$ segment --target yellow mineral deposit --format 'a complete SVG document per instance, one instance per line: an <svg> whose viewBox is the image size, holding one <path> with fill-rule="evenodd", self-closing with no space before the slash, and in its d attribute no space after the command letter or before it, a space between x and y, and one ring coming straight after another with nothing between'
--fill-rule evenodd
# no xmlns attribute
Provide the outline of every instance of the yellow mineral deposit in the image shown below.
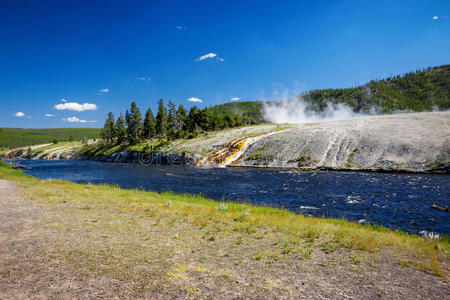
<svg viewBox="0 0 450 300"><path fill-rule="evenodd" d="M196 164L198 166L233 166L237 164L245 155L252 145L257 141L267 137L271 135L283 132L290 129L283 130L250 136L237 138L230 141L225 147L212 152L208 154Z"/></svg>

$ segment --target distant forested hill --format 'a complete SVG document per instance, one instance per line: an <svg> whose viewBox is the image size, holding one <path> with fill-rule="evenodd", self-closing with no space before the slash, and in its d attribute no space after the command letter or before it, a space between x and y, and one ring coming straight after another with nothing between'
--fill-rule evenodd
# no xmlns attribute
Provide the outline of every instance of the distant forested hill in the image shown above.
<svg viewBox="0 0 450 300"><path fill-rule="evenodd" d="M247 101L245 102L231 102L217 105L210 107L211 111L219 115L230 114L238 114L243 116L246 115L251 117L257 120L262 120L262 102L256 101Z"/></svg>
<svg viewBox="0 0 450 300"><path fill-rule="evenodd" d="M67 128L45 129L28 129L6 128L0 128L0 148L14 148L24 146L39 144L51 143L55 140L59 142L62 141L68 141L71 137L75 140L81 140L85 136L89 139L98 138L100 133L101 128Z"/></svg>
<svg viewBox="0 0 450 300"><path fill-rule="evenodd" d="M372 81L360 87L343 89L335 89L315 90L301 95L311 106L313 110L322 110L327 106L327 102L340 103L346 103L352 107L355 111L368 111L373 107L379 107L386 113L398 110L411 110L416 111L431 110L435 108L442 110L450 108L450 65L443 65L445 66L436 67L409 73L403 75L376 81Z"/></svg>
<svg viewBox="0 0 450 300"><path fill-rule="evenodd" d="M367 112L373 108L380 109L383 113L388 113L399 110L405 110L420 111L437 109L442 110L450 109L450 65L438 66L376 81L372 81L364 85L354 88L314 90L298 96L308 102L310 110L320 111L324 110L329 102L336 103L345 103L352 107L354 111L358 112L362 111ZM254 101L252 102L240 102L228 103L211 107L223 113L231 112L242 114L248 114L258 118L262 122L262 102Z"/></svg>

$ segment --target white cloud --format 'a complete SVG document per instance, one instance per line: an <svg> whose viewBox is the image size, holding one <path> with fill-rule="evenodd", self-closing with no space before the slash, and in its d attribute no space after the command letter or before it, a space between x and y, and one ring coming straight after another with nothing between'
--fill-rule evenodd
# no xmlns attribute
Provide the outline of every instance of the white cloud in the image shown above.
<svg viewBox="0 0 450 300"><path fill-rule="evenodd" d="M176 26L175 28L179 30L185 30L188 28L184 26Z"/></svg>
<svg viewBox="0 0 450 300"><path fill-rule="evenodd" d="M238 101L241 99L237 97L233 97L229 100L232 101Z"/></svg>
<svg viewBox="0 0 450 300"><path fill-rule="evenodd" d="M214 58L219 61L224 61L224 59L219 57L218 57L216 53L210 53L206 54L197 58L196 61L202 61L208 59L212 59Z"/></svg>
<svg viewBox="0 0 450 300"><path fill-rule="evenodd" d="M98 121L96 120L89 120L89 121L77 118L78 117L72 116L74 117L63 118L62 121L72 123L94 123Z"/></svg>
<svg viewBox="0 0 450 300"><path fill-rule="evenodd" d="M96 105L91 103L87 103L81 104L73 102L66 102L63 104L58 104L54 106L55 109L60 110L67 110L80 111L78 112L89 110L97 110L97 106Z"/></svg>
<svg viewBox="0 0 450 300"><path fill-rule="evenodd" d="M65 122L76 123L84 123L88 122L85 120L81 120L78 118L74 116L74 117L65 118L61 119Z"/></svg>
<svg viewBox="0 0 450 300"><path fill-rule="evenodd" d="M61 101L63 102L67 102L67 100L62 98Z"/></svg>
<svg viewBox="0 0 450 300"><path fill-rule="evenodd" d="M108 93L110 90L107 88L103 88L105 89L101 89L100 92L101 93Z"/></svg>
<svg viewBox="0 0 450 300"><path fill-rule="evenodd" d="M432 20L436 20L440 17L436 16L431 17L434 19Z"/></svg>
<svg viewBox="0 0 450 300"><path fill-rule="evenodd" d="M44 115L47 117L54 117L54 115L52 114L48 114L48 113Z"/></svg>
<svg viewBox="0 0 450 300"><path fill-rule="evenodd" d="M190 102L195 102L202 103L203 101L202 99L194 97L192 97L187 100Z"/></svg>
<svg viewBox="0 0 450 300"><path fill-rule="evenodd" d="M23 117L26 115L22 112L18 112L13 115L16 117Z"/></svg>
<svg viewBox="0 0 450 300"><path fill-rule="evenodd" d="M150 82L151 81L151 77L147 76L149 77L144 76L143 77L139 77L137 78L138 80Z"/></svg>
<svg viewBox="0 0 450 300"><path fill-rule="evenodd" d="M201 61L207 59L217 57L217 54L213 53L209 53L207 54L206 54L197 58L197 61Z"/></svg>

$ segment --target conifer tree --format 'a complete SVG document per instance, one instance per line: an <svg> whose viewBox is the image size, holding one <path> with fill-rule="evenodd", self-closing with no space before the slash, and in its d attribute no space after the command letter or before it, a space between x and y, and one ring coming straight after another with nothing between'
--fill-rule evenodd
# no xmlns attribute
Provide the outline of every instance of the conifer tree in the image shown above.
<svg viewBox="0 0 450 300"><path fill-rule="evenodd" d="M107 142L107 143L112 144L114 143L115 135L115 125L114 116L112 112L110 112L109 111L107 121L106 119L104 127L102 130L100 134L101 138Z"/></svg>
<svg viewBox="0 0 450 300"><path fill-rule="evenodd" d="M176 126L175 125L177 121L177 112L175 104L171 101L169 99L168 108L169 108L168 112L167 129L169 138L175 138L177 134Z"/></svg>
<svg viewBox="0 0 450 300"><path fill-rule="evenodd" d="M192 132L193 131L196 124L198 129L198 124L200 124L201 118L201 110L195 105L190 109L188 119L188 130Z"/></svg>
<svg viewBox="0 0 450 300"><path fill-rule="evenodd" d="M139 140L141 136L142 130L142 117L140 112L135 102L132 102L130 111L128 115L128 122L127 133L128 141L132 144L136 144Z"/></svg>
<svg viewBox="0 0 450 300"><path fill-rule="evenodd" d="M199 129L197 124L195 122L194 128L191 134L192 137L194 137L198 136L199 133Z"/></svg>
<svg viewBox="0 0 450 300"><path fill-rule="evenodd" d="M128 127L130 120L130 114L128 110L126 110L125 115L126 127Z"/></svg>
<svg viewBox="0 0 450 300"><path fill-rule="evenodd" d="M116 122L116 135L117 143L120 144L125 143L127 139L127 131L124 118L122 114L121 113Z"/></svg>
<svg viewBox="0 0 450 300"><path fill-rule="evenodd" d="M158 112L156 118L156 132L160 139L161 138L165 138L166 136L167 122L167 111L164 105L163 99L160 99L158 103Z"/></svg>
<svg viewBox="0 0 450 300"><path fill-rule="evenodd" d="M182 104L180 104L177 111L177 122L175 125L176 129L179 134L178 138L179 137L183 137L185 135L187 127L188 116L187 115L187 111Z"/></svg>
<svg viewBox="0 0 450 300"><path fill-rule="evenodd" d="M148 109L145 116L143 128L143 133L142 137L145 139L150 139L154 137L156 135L155 120L152 110L149 107Z"/></svg>

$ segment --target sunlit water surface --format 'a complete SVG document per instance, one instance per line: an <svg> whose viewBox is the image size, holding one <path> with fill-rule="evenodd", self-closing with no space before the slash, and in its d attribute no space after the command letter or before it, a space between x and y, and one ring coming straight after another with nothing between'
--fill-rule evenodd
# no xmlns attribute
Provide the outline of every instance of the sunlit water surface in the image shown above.
<svg viewBox="0 0 450 300"><path fill-rule="evenodd" d="M239 168L201 168L181 166L144 166L133 164L121 164L97 162L84 160L52 161L28 160L19 160L19 164L31 167L26 173L42 179L51 178L84 183L88 182L116 184L125 188L141 188L154 191L172 191L176 193L202 194L215 200L236 201L285 208L291 211L308 215L344 218L353 221L374 223L394 229L398 229L413 233L424 231L450 235L450 213L429 208L433 204L443 207L450 207L450 176L430 174L402 174L355 172L306 172L302 173L283 170Z"/></svg>

